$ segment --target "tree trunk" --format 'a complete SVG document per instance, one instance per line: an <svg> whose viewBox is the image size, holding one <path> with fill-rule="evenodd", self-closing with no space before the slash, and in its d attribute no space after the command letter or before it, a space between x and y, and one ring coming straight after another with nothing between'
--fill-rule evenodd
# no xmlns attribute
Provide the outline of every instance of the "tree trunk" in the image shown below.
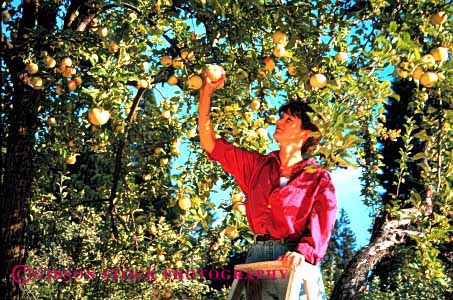
<svg viewBox="0 0 453 300"><path fill-rule="evenodd" d="M336 284L330 298L332 300L356 300L361 299L360 295L366 288L366 282L369 272L373 270L376 265L385 257L391 255L394 247L405 243L409 233L415 233L400 228L406 226L412 222L410 219L401 219L399 220L388 220L384 221L377 232L373 237L369 245L360 250L351 261ZM415 212L409 209L407 209L407 217Z"/></svg>
<svg viewBox="0 0 453 300"><path fill-rule="evenodd" d="M0 299L11 300L20 299L20 287L12 280L11 273L14 266L20 264L24 264L26 260L25 242L24 240L28 207L32 196L33 168L33 159L35 136L37 125L36 108L41 92L34 90L21 83L15 86L15 93L13 97L13 107L8 119L10 125L7 140L7 151L1 189L0 206Z"/></svg>

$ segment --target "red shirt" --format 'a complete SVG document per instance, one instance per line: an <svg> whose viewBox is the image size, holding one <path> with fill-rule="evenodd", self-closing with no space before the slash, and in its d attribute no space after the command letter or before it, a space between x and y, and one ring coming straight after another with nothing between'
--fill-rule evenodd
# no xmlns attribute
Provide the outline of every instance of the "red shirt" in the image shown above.
<svg viewBox="0 0 453 300"><path fill-rule="evenodd" d="M298 163L293 167L291 178L287 185L280 188L280 162L278 150L265 155L255 151L247 151L228 143L225 138L217 139L212 153L207 155L209 159L219 162L225 170L234 177L246 197L245 203L248 223L252 231L257 234L270 233L273 239L286 238L299 241L296 250L305 256L306 260L313 264L318 264L325 254L336 219L337 207L336 203L335 190L328 171L320 167L312 157Z"/></svg>

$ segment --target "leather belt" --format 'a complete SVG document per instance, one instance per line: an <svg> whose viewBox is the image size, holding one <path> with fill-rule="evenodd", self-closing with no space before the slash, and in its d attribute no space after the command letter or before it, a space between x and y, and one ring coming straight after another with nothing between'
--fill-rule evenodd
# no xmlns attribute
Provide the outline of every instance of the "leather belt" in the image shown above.
<svg viewBox="0 0 453 300"><path fill-rule="evenodd" d="M273 239L271 235L268 233L264 234L254 234L254 243L258 242L259 241L270 241L270 240L274 241L278 241L283 244L287 241L286 240L285 238L277 239Z"/></svg>

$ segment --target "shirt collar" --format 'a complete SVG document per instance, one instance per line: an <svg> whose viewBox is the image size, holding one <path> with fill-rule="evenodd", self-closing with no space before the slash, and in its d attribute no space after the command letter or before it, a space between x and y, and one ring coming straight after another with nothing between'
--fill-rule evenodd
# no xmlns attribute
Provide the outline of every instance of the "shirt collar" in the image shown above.
<svg viewBox="0 0 453 300"><path fill-rule="evenodd" d="M300 173L308 166L310 165L314 165L315 167L319 166L314 157L308 157L299 162L294 165L292 170L291 173L291 177ZM271 158L275 158L278 163L279 167L281 163L279 156L279 150L278 150L270 152L268 156L271 160Z"/></svg>

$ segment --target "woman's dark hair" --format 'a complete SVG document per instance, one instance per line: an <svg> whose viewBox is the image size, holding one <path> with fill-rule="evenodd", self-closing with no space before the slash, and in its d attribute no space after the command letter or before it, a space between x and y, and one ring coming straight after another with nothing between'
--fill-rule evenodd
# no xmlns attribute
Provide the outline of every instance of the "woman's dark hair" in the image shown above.
<svg viewBox="0 0 453 300"><path fill-rule="evenodd" d="M285 104L279 108L278 112L280 117L285 113L289 113L301 119L301 128L307 130L314 132L319 132L319 128L314 124L312 122L310 118L307 113L308 112L314 113L313 109L306 103L299 101L294 101L294 100ZM306 140L301 149L302 154L311 152L316 145L320 143L320 138L311 136Z"/></svg>

